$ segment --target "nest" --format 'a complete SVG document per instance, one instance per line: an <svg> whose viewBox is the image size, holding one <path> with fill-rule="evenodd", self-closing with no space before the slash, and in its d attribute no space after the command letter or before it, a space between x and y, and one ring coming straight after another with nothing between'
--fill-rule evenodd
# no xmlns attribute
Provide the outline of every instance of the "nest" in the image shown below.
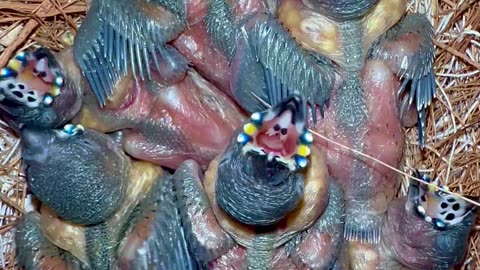
<svg viewBox="0 0 480 270"><path fill-rule="evenodd" d="M446 185L453 191L472 196L480 196L480 23L480 2L476 0L409 0L409 11L426 13L430 18L435 30L436 60L435 65L437 97L429 111L427 127L427 140L425 149L421 152L417 142L417 128L406 129L407 140L404 152L405 159L402 169L408 173L417 169L439 179L442 184ZM87 0L10 0L0 2L0 66L4 66L15 53L33 46L43 46L55 51L61 50L76 33L87 8ZM21 169L19 142L13 131L4 123L0 122L0 269L15 269L15 260L13 238L13 229L25 210L27 192L24 175ZM462 269L480 269L480 217L469 242L469 251ZM399 195L405 195L409 181L405 180Z"/></svg>

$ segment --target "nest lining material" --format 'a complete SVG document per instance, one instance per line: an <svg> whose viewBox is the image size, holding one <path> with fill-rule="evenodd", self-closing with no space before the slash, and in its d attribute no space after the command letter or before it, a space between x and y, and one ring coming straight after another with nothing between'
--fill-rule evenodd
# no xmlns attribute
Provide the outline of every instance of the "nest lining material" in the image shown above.
<svg viewBox="0 0 480 270"><path fill-rule="evenodd" d="M427 126L427 139L425 151L419 151L416 128L406 129L407 142L404 152L405 161L402 169L408 173L415 169L428 173L433 178L438 177L441 183L447 185L451 190L467 195L480 196L480 11L480 0L409 0L409 12L420 12L429 15L435 30L436 59L435 64L437 91L437 97L430 109ZM11 0L0 2L0 66L4 66L16 52L35 46L44 46L56 51L61 50L75 33L83 18L88 5L87 0ZM27 205L25 178L21 170L20 149L18 139L5 122L0 123L0 269L15 269L14 257L13 228ZM480 219L479 217L469 243L469 251L462 269L480 269ZM400 195L406 194L408 179L404 179Z"/></svg>

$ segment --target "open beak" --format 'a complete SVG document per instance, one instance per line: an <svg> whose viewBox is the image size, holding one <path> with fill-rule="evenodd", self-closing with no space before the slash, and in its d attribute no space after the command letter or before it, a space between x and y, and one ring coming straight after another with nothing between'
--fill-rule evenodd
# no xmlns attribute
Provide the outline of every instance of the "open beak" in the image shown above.
<svg viewBox="0 0 480 270"><path fill-rule="evenodd" d="M244 153L253 152L267 157L269 161L274 160L283 164L293 171L301 168L305 168L308 164L307 158L310 153L309 145L312 143L313 139L312 135L308 130L306 126L306 104L299 94L293 94L278 104L262 112L257 112L251 115L250 122L244 125L242 133L237 137L237 141L245 146L242 147Z"/></svg>
<svg viewBox="0 0 480 270"><path fill-rule="evenodd" d="M438 189L434 186L424 184L412 181L410 184L408 194L409 203L414 207L414 212L427 222L432 223L435 229L443 230L447 227L460 223L467 217L471 215L475 209L474 205L458 197L449 194ZM437 182L432 182L428 176L422 175L417 171L414 176L430 183L437 185Z"/></svg>
<svg viewBox="0 0 480 270"><path fill-rule="evenodd" d="M49 106L53 101L53 97L60 95L60 90L63 85L64 81L60 68L53 55L47 49L38 49L31 52L21 52L9 61L8 65L0 70L0 104L4 106L1 107L8 112L9 107L25 106L30 108L34 108L42 105Z"/></svg>

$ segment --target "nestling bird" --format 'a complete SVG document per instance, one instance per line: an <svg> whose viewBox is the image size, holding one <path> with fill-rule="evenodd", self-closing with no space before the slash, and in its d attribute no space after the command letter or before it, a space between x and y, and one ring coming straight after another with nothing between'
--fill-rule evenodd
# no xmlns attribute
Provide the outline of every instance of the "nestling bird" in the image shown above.
<svg viewBox="0 0 480 270"><path fill-rule="evenodd" d="M394 167L398 166L401 158L404 140L401 125L411 125L411 106L415 105L418 118L419 142L423 147L426 109L435 94L433 67L434 54L432 26L425 16L420 14L410 14L405 16L406 0L291 0L273 1L243 0L233 1L211 0L206 18L207 28L217 48L222 51L230 61L230 90L238 103L250 113L261 107L261 102L252 96L251 92L273 106L291 93L292 88L304 96L309 104L310 126L326 136L344 145L374 157ZM380 241L382 217L399 184L394 173L330 144L319 142L327 153L327 163L332 176L337 178L345 193L346 203L345 238L349 240L361 238L365 242L376 243ZM269 87L276 82L277 87Z"/></svg>

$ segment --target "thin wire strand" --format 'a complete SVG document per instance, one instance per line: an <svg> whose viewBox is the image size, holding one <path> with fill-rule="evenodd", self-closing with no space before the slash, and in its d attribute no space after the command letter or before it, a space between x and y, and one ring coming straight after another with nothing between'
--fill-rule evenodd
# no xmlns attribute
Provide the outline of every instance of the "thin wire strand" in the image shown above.
<svg viewBox="0 0 480 270"><path fill-rule="evenodd" d="M435 184L427 182L423 180L410 175L384 162L366 154L357 150L351 148L340 143L336 142L317 132L309 128L308 130L313 134L318 137L324 140L334 144L340 147L348 150L363 157L367 158L376 162L406 177L426 185L433 187L446 193L460 198L476 206L480 207L480 203L471 199L467 198L462 195L458 193L452 192ZM256 95L255 93L251 92L252 95L265 106L268 108L272 107L268 103Z"/></svg>

